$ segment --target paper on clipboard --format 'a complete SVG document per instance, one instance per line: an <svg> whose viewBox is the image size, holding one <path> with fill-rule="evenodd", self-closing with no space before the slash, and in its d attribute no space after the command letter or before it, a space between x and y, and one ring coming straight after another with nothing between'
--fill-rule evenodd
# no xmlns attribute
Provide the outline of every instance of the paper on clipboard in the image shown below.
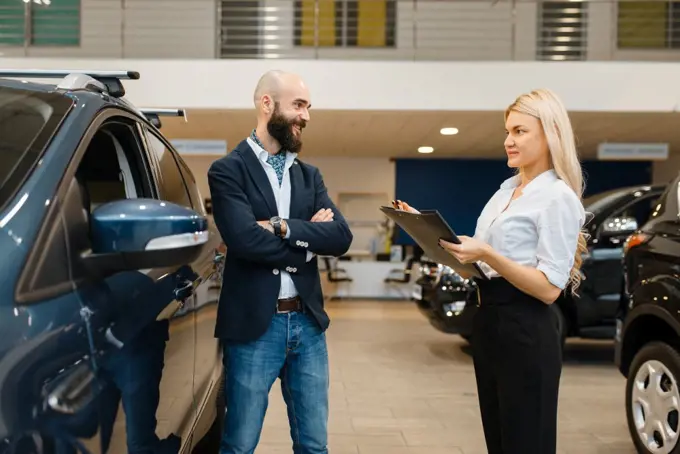
<svg viewBox="0 0 680 454"><path fill-rule="evenodd" d="M433 261L450 267L456 271L465 273L477 278L488 279L485 273L476 263L468 264L462 264L453 256L439 246L439 238L454 243L460 243L459 238L437 210L425 210L418 213L412 213L381 205L380 210L404 230L408 235L412 237L423 250L426 256Z"/></svg>

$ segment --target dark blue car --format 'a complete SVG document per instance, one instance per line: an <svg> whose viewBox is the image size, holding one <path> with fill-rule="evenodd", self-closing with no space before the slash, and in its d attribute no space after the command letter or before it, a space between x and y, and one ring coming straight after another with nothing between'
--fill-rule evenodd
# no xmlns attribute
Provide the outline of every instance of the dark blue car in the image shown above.
<svg viewBox="0 0 680 454"><path fill-rule="evenodd" d="M140 111L125 100L121 79L137 79L135 72L83 73L82 74L0 71L0 180L0 420L0 453L27 453L120 452L139 453L218 452L223 413L221 349L213 335L217 296L221 283L220 237L207 213L192 173L159 130L159 113ZM29 83L20 77L58 78L56 85Z"/></svg>

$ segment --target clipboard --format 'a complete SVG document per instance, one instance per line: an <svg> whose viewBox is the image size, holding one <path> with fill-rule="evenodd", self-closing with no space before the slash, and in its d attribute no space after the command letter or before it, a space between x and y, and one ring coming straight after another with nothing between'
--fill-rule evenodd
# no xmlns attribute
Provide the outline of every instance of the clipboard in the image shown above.
<svg viewBox="0 0 680 454"><path fill-rule="evenodd" d="M408 235L412 237L423 250L424 254L433 261L448 266L457 271L462 271L476 278L487 280L488 277L477 263L465 264L460 263L457 259L439 246L439 238L456 244L460 244L459 238L437 210L423 210L418 214L400 210L387 206L381 206L380 210L404 230Z"/></svg>

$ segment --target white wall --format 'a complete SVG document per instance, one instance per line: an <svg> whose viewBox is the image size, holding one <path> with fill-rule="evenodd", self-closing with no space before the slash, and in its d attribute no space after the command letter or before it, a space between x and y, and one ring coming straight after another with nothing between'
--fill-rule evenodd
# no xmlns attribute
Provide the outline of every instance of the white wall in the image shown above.
<svg viewBox="0 0 680 454"><path fill-rule="evenodd" d="M0 55L7 57L26 56L30 57L99 58L214 58L216 50L216 10L214 0L81 0L81 45L77 47L54 47L50 46L29 48L0 46Z"/></svg>
<svg viewBox="0 0 680 454"><path fill-rule="evenodd" d="M610 2L596 1L592 1L588 3L587 51L587 60L611 60L615 49L615 38L616 18L615 16L616 6Z"/></svg>
<svg viewBox="0 0 680 454"><path fill-rule="evenodd" d="M680 104L680 63L574 62L421 62L286 60L187 60L47 59L0 59L0 65L7 68L116 69L141 71L142 80L126 82L126 89L131 102L147 107L230 109L252 109L251 88L264 71L276 68L293 71L303 75L313 94L312 103L319 109L372 110L420 110L501 111L521 92L546 86L558 92L571 111L664 112L675 111ZM653 86L654 90L643 89Z"/></svg>
<svg viewBox="0 0 680 454"><path fill-rule="evenodd" d="M515 11L515 29L514 34L515 38L514 55L514 60L520 61L529 60L535 60L537 43L536 35L538 26L537 16L538 8L537 3L533 1L524 1L520 0L516 2Z"/></svg>
<svg viewBox="0 0 680 454"><path fill-rule="evenodd" d="M319 168L323 175L325 183L329 190L329 194L333 200L337 200L338 193L386 193L390 201L394 198L395 184L396 186L395 163L385 158L328 157L311 157L305 158L301 155L301 159Z"/></svg>
<svg viewBox="0 0 680 454"><path fill-rule="evenodd" d="M217 20L214 0L125 0L124 58L214 58L216 54L217 35L216 30Z"/></svg>

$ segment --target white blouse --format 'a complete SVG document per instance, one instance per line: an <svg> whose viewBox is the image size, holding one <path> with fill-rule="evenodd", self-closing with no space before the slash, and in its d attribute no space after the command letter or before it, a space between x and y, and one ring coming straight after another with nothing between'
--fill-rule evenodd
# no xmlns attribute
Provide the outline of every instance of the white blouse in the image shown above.
<svg viewBox="0 0 680 454"><path fill-rule="evenodd" d="M511 201L512 194L521 181L519 175L510 178L504 182L486 205L477 222L475 238L487 243L502 255L518 263L536 268L544 273L549 281L558 288L564 289L568 282L576 251L579 233L585 222L585 211L579 198L569 186L557 176L554 170L549 170L534 178L523 190L519 197ZM479 263L480 267L492 278L499 274L485 263Z"/></svg>

